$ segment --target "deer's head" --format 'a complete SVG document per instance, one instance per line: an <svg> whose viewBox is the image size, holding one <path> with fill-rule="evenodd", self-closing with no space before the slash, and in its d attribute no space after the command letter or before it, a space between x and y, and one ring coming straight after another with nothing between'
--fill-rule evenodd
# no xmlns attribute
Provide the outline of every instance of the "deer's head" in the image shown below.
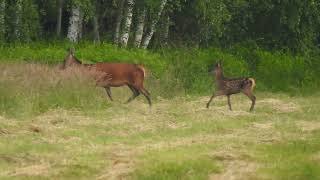
<svg viewBox="0 0 320 180"><path fill-rule="evenodd" d="M77 65L82 64L81 61L78 60L75 56L75 52L74 48L69 48L66 56L61 67L61 69L65 69L67 67Z"/></svg>

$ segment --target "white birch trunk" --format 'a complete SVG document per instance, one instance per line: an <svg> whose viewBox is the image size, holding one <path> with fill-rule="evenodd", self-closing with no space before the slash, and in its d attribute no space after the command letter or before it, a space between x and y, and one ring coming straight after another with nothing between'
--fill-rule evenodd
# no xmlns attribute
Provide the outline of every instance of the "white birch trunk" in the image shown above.
<svg viewBox="0 0 320 180"><path fill-rule="evenodd" d="M117 45L119 44L120 34L121 24L123 17L123 11L124 1L126 0L119 0L120 2L119 1L118 14L116 20L115 30L114 35L114 44L118 44Z"/></svg>
<svg viewBox="0 0 320 180"><path fill-rule="evenodd" d="M57 5L58 9L57 14L57 18L56 33L57 37L60 37L61 33L61 26L62 18L62 14L63 0L57 0Z"/></svg>
<svg viewBox="0 0 320 180"><path fill-rule="evenodd" d="M5 11L6 7L5 0L0 0L0 42L3 41L4 41L5 33Z"/></svg>
<svg viewBox="0 0 320 180"><path fill-rule="evenodd" d="M155 16L153 20L152 20L150 28L146 35L145 35L141 45L141 48L146 49L148 46L152 37L153 37L153 35L156 29L156 26L158 22L164 8L167 2L167 0L162 0L160 5L159 10L156 17Z"/></svg>
<svg viewBox="0 0 320 180"><path fill-rule="evenodd" d="M134 5L134 0L127 0L127 10L126 12L125 19L123 27L122 34L120 38L120 43L121 47L127 47L127 45L129 37L130 30L132 22L132 18Z"/></svg>
<svg viewBox="0 0 320 180"><path fill-rule="evenodd" d="M69 21L68 36L67 34L68 39L72 42L78 42L80 30L79 24L80 20L80 7L73 7L72 10L71 15Z"/></svg>
<svg viewBox="0 0 320 180"><path fill-rule="evenodd" d="M146 10L144 9L142 10L141 10L138 16L137 21L137 25L135 35L134 43L134 47L139 48L142 40L144 29L145 22Z"/></svg>

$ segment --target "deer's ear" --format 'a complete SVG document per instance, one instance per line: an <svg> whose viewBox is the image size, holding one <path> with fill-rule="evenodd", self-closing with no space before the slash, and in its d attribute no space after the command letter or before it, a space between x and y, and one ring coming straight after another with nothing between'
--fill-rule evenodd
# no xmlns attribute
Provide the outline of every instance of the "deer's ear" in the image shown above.
<svg viewBox="0 0 320 180"><path fill-rule="evenodd" d="M75 50L74 48L69 48L68 51L69 54L73 56L74 56Z"/></svg>

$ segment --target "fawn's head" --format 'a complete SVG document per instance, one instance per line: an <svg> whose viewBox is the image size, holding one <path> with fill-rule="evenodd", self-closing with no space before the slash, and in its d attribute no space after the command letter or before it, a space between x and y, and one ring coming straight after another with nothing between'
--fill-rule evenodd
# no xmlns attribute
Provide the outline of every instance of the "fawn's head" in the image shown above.
<svg viewBox="0 0 320 180"><path fill-rule="evenodd" d="M221 76L222 75L223 75L222 67L221 62L219 62L215 64L214 69L214 75L217 77Z"/></svg>

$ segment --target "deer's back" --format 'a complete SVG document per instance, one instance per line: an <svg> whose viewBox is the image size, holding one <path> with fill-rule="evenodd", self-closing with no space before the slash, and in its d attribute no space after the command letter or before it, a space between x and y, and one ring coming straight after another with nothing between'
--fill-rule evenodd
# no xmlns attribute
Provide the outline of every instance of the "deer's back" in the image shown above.
<svg viewBox="0 0 320 180"><path fill-rule="evenodd" d="M226 93L224 94L229 94L229 95L238 93L243 89L246 84L247 78L237 78L231 79L225 78L221 80L218 83L218 88L223 91Z"/></svg>
<svg viewBox="0 0 320 180"><path fill-rule="evenodd" d="M121 86L125 84L130 84L135 83L136 80L137 82L137 79L141 79L141 77L143 81L143 72L139 69L137 65L133 64L121 63L107 63L103 62L101 63L97 63L95 66L96 70L99 71L103 72L110 75L111 77L109 81L110 86Z"/></svg>

